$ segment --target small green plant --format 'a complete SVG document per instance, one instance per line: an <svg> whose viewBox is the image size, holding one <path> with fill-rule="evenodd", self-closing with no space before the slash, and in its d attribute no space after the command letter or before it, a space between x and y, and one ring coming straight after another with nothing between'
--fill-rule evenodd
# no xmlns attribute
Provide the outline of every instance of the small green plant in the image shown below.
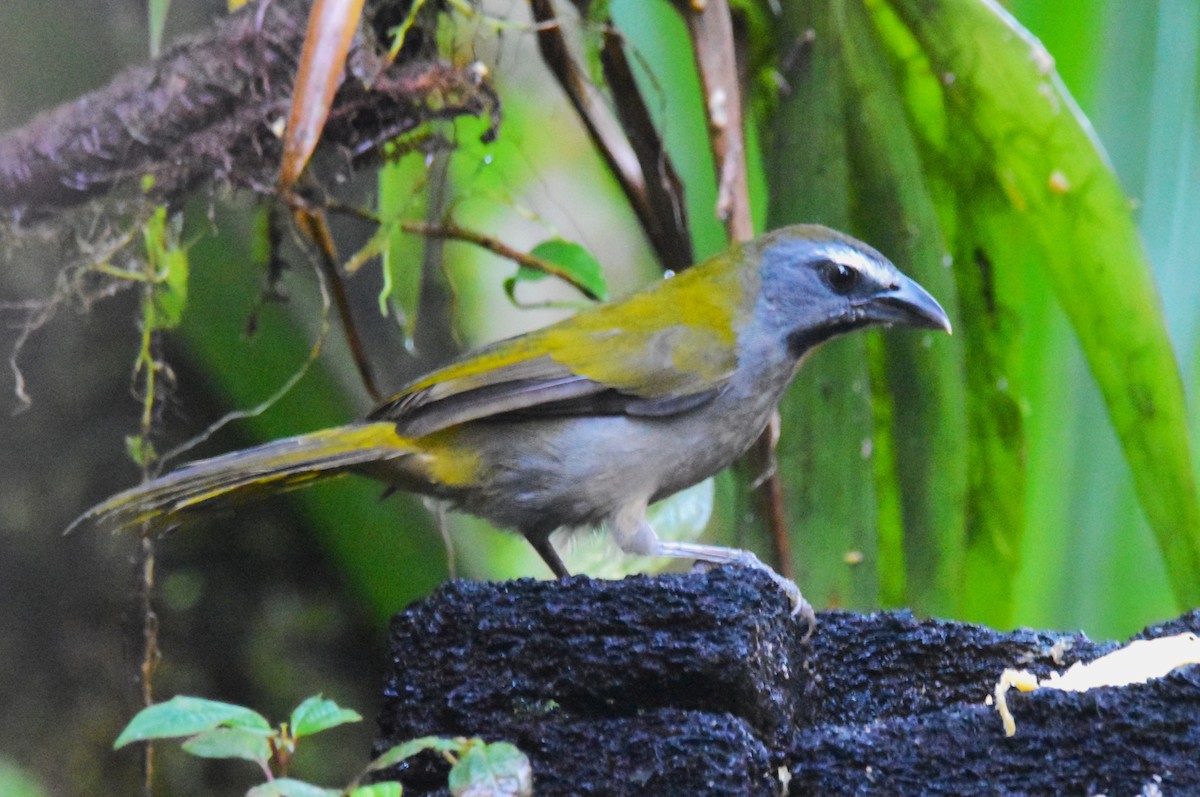
<svg viewBox="0 0 1200 797"><path fill-rule="evenodd" d="M361 721L360 715L318 695L303 700L286 722L274 727L260 714L243 706L181 695L138 712L114 743L114 750L139 741L187 737L182 746L185 751L199 757L241 759L258 763L267 781L251 788L246 797L401 797L402 785L395 780L359 785L371 773L395 765L426 749L439 753L451 763L448 784L454 797L520 797L533 794L530 761L514 745L503 742L486 743L481 739L421 737L393 747L369 763L344 789L322 787L286 776L299 739L346 723Z"/></svg>

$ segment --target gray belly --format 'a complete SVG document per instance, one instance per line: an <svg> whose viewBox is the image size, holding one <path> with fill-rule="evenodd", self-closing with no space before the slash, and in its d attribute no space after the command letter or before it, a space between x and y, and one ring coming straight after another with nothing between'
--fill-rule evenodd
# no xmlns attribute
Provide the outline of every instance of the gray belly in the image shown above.
<svg viewBox="0 0 1200 797"><path fill-rule="evenodd" d="M751 395L722 394L708 404L676 416L653 418L615 416L481 421L461 426L461 442L481 453L478 485L445 496L460 508L502 526L530 534L547 533L561 527L596 525L619 507L640 500L652 503L719 472L745 451L763 429L786 382L778 389Z"/></svg>

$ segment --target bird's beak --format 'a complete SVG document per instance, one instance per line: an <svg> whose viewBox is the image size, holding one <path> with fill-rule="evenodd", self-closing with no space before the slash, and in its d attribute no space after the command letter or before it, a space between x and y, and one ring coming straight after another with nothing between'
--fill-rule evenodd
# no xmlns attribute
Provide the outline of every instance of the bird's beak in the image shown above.
<svg viewBox="0 0 1200 797"><path fill-rule="evenodd" d="M872 297L863 309L865 316L877 323L902 325L920 328L943 330L948 333L952 332L951 323L945 311L933 297L917 283L902 274L897 286Z"/></svg>

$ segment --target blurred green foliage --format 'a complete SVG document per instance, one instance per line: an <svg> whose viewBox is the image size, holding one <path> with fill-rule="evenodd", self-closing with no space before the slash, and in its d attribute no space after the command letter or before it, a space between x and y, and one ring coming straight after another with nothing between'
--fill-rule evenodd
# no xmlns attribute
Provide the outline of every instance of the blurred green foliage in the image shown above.
<svg viewBox="0 0 1200 797"><path fill-rule="evenodd" d="M0 793L12 797L42 797L47 793L33 777L4 758L0 756Z"/></svg>
<svg viewBox="0 0 1200 797"><path fill-rule="evenodd" d="M1189 250L1200 243L1200 203L1197 199L1197 79L1198 6L1184 1L1150 4L1073 2L1057 4L1026 0L1013 4L1013 12L1043 38L1065 80L1090 117L1129 196L1155 276L1168 331L1188 390L1191 441L1197 440L1195 351L1200 327L1197 312L1200 287ZM1022 551L1023 567L1018 579L1018 619L1032 625L1081 626L1097 633L1124 634L1152 619L1170 615L1177 608L1169 592L1161 553L1135 495L1129 466L1121 457L1113 430L1061 313L1042 294L1033 296L1030 325L1038 330L1027 359L1030 405L1040 410L1030 416L1029 468L1042 477L1031 481L1028 504L1030 527Z"/></svg>
<svg viewBox="0 0 1200 797"><path fill-rule="evenodd" d="M852 551L892 514L877 515L874 502L846 497L872 476L871 466L832 438L833 430L853 429L866 450L879 440L895 461L875 469L876 490L898 503L902 528L877 531L887 540L900 536L902 555L889 561L866 552L865 564L884 572L903 567L906 589L887 598L924 612L958 616L1002 626L1014 623L1024 535L1045 536L1041 505L1026 506L1027 485L1054 476L1030 470L1028 419L1038 413L1023 377L1038 357L1043 326L1029 314L1031 294L1049 289L1069 320L1108 409L1180 605L1196 605L1200 563L1200 521L1180 379L1130 208L1088 123L1056 78L1051 56L1002 11L974 0L929 5L902 1L790 6L779 48L813 31L784 81L792 90L779 101L774 175L788 174L772 197L773 224L813 218L850 229L887 252L940 296L956 303L960 341L885 335L883 347L868 354L868 342L843 342L834 357L814 358L806 379L871 384L870 356L883 356L870 392L885 402L887 424L863 411L847 418L845 402L867 407L867 393L796 395L792 412L818 450L793 471L810 512L796 524L823 541L800 556L814 571L835 572L840 560L829 539ZM839 600L846 594L831 588L824 598Z"/></svg>

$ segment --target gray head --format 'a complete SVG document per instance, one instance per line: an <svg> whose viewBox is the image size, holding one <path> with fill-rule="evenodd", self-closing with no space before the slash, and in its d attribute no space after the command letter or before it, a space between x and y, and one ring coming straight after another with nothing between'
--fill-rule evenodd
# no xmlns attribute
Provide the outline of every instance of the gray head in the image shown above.
<svg viewBox="0 0 1200 797"><path fill-rule="evenodd" d="M766 328L784 336L790 353L797 358L819 343L841 334L874 325L898 324L912 327L952 331L946 312L926 290L900 272L887 258L866 244L830 229L814 225L796 225L775 231L758 239L761 285L757 315Z"/></svg>

